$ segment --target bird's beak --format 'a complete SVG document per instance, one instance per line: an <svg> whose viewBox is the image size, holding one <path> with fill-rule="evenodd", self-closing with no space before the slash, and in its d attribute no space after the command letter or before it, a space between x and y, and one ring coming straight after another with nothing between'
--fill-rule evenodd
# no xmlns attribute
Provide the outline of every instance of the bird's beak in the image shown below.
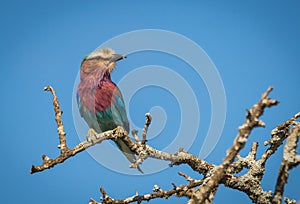
<svg viewBox="0 0 300 204"><path fill-rule="evenodd" d="M127 57L125 55L115 54L114 54L112 58L111 57L110 62L116 62L125 58Z"/></svg>

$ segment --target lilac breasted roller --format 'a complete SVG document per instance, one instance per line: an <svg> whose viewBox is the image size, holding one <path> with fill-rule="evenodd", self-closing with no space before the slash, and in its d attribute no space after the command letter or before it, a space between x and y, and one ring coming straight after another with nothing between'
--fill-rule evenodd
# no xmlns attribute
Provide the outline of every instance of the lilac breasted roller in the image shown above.
<svg viewBox="0 0 300 204"><path fill-rule="evenodd" d="M98 49L84 57L84 58L81 64L80 75L80 82L78 86L77 97L77 101L81 117L85 120L90 128L89 133L94 132L99 133L116 128L116 127L121 126L129 133L129 124L122 95L119 89L111 79L111 71L115 68L117 60L118 61L127 57L119 54L115 54L113 50L108 48L104 48L102 49ZM133 163L136 159L134 154L126 144L122 140L118 139L115 142L118 147L130 162ZM142 172L139 166L138 171Z"/></svg>

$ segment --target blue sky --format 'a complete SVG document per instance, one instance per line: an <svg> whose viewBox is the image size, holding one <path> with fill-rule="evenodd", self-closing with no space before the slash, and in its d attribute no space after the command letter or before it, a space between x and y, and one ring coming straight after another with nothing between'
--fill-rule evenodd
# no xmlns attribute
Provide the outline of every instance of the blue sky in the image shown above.
<svg viewBox="0 0 300 204"><path fill-rule="evenodd" d="M269 138L269 133L275 126L299 111L299 102L300 94L298 90L300 69L299 57L300 53L300 5L298 1L246 1L242 3L237 1L188 1L149 1L143 2L135 1L108 3L101 1L19 1L13 0L2 4L0 11L0 20L1 30L0 47L2 67L0 90L2 94L1 107L1 132L3 145L0 150L2 163L1 174L1 198L3 202L43 203L88 203L90 197L99 200L99 189L102 185L113 198L121 198L132 195L137 191L141 193L149 193L155 183L165 189L172 188L171 183L182 184L185 180L176 175L180 170L200 180L201 175L195 174L186 166L174 167L152 174L137 176L119 173L102 166L87 152L83 152L63 163L41 173L30 175L29 170L32 164L41 165L41 155L46 154L52 158L58 156L56 127L50 94L42 91L44 86L51 85L55 88L60 100L68 145L72 147L80 142L73 120L72 101L73 90L82 57L115 36L141 29L163 29L183 35L198 44L207 54L216 66L224 85L227 111L224 129L216 146L206 161L219 164L237 133L236 129L244 121L245 109L250 107L271 84L275 89L270 95L281 102L278 106L267 110L262 118L266 124L267 128L254 130L242 154L246 154L251 142L256 141L260 142L259 154L265 149L262 142ZM158 65L166 67L182 76L191 86L196 96L201 114L198 133L189 151L198 154L205 135L208 131L211 114L210 95L204 81L183 61L169 54L152 51L131 53L126 60L120 62L113 74L113 81L118 82L128 73L140 67L150 65ZM161 117L167 116L164 127L158 135L150 140L149 144L163 150L174 138L180 124L180 104L173 92L163 87L152 86L143 88L136 92L128 104L130 117L135 126L142 127L144 120L144 114L156 106L161 106L165 110L153 118L153 127L159 127ZM280 151L267 162L267 169L263 184L265 190L274 190L278 169L281 159ZM221 185L215 197L215 203L235 202L240 203L251 203L247 196L242 193L226 188ZM290 172L289 182L286 186L286 196L299 199L300 171L295 169ZM186 199L171 198L163 203L185 203ZM129 88L125 84L119 88L124 92ZM162 203L161 199L150 203ZM102 149L101 145L94 147Z"/></svg>

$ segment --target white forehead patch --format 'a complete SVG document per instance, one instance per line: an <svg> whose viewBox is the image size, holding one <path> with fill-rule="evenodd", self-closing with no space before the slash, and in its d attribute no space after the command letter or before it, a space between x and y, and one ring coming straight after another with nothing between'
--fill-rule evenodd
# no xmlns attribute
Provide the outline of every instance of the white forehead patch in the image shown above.
<svg viewBox="0 0 300 204"><path fill-rule="evenodd" d="M88 55L88 59L96 57L100 57L104 59L106 59L111 58L114 53L115 55L115 53L112 49L108 48L101 48L103 49L98 49L94 51Z"/></svg>

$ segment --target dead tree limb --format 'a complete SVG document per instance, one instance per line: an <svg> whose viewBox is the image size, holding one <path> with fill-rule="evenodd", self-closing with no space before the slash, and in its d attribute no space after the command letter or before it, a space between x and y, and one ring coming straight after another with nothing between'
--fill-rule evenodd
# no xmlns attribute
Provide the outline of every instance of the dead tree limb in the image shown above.
<svg viewBox="0 0 300 204"><path fill-rule="evenodd" d="M30 173L36 173L55 166L60 163L82 151L92 146L100 143L106 140L113 140L120 139L138 156L136 161L129 166L135 168L148 158L153 158L170 162L170 166L177 165L187 164L195 171L204 176L202 180L197 180L179 171L179 175L184 177L188 182L187 184L177 185L172 182L172 188L165 190L161 189L157 184L153 187L153 192L148 194L142 195L136 194L130 197L122 199L114 199L107 194L103 187L99 190L102 194L102 200L100 203L90 198L90 204L107 203L126 203L147 201L157 198L167 198L171 196L185 197L189 198L188 204L197 203L212 203L214 195L220 184L244 192L255 203L281 203L285 185L288 178L289 170L300 164L300 155L296 153L300 132L300 123L295 120L300 117L300 112L272 130L270 139L263 144L269 146L260 158L257 154L258 142L253 142L248 154L245 158L239 156L239 151L244 147L251 132L256 127L264 127L265 123L259 119L264 112L265 108L277 105L279 101L271 99L268 95L273 90L270 86L266 92L262 94L261 99L249 110L247 110L246 119L243 125L238 128L238 133L232 145L228 150L226 155L221 165L211 164L187 152L181 147L178 152L173 153L169 153L158 150L148 145L146 137L148 129L152 119L149 113L146 114L146 120L141 139L139 137L137 131L132 131L133 141L125 130L121 127L98 134L91 135L87 140L80 143L73 148L67 148L64 129L61 117L62 112L59 107L59 103L53 88L49 86L44 89L52 92L56 122L58 130L60 154L57 158L51 159L47 156L43 154L43 164L39 166L32 166ZM265 170L265 165L267 161L278 149L287 137L287 141L284 148L283 157L274 193L271 191L266 191L262 188L261 183ZM249 170L244 175L236 176L235 174L240 172L245 168ZM294 199L284 198L285 203L296 203Z"/></svg>

